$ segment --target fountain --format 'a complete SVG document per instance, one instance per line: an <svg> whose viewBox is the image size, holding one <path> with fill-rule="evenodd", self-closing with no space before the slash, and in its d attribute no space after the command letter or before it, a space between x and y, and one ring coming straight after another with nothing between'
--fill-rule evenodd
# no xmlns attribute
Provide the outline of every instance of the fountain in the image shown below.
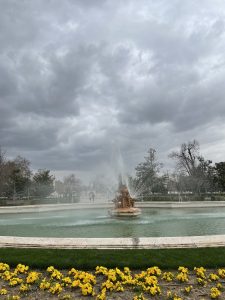
<svg viewBox="0 0 225 300"><path fill-rule="evenodd" d="M132 189L132 185L125 173L122 158L119 152L118 157L118 167L113 174L106 172L110 179L106 181L108 189L112 186L111 193L117 189L117 193L112 202L108 200L113 198L108 193L103 202L97 193L93 202L93 194L91 199L83 197L84 202L77 203L45 204L45 198L42 205L6 206L0 207L0 247L43 248L100 249L142 249L196 247L206 247L225 246L225 201L211 201L197 202L185 200L181 202L145 201L137 202L138 196L142 190L141 184L138 189ZM120 171L119 182L113 175L118 174ZM117 166L116 159L114 160L113 168Z"/></svg>
<svg viewBox="0 0 225 300"><path fill-rule="evenodd" d="M90 203L89 199L82 203L52 204L4 207L0 207L0 247L39 247L60 248L120 249L131 248L140 249L180 247L188 247L225 246L225 202L221 201L212 201L196 202L192 201L176 202L136 202L138 191L132 191L132 186L129 186L129 178L122 174L119 177L119 182L116 195L113 202L106 201L102 202L96 197L95 202ZM135 207L135 203L143 209Z"/></svg>
<svg viewBox="0 0 225 300"><path fill-rule="evenodd" d="M140 215L141 214L141 210L138 208L134 207L134 199L131 197L127 188L126 185L121 184L116 197L113 201L115 205L114 208L109 210L109 214L114 217L136 217Z"/></svg>

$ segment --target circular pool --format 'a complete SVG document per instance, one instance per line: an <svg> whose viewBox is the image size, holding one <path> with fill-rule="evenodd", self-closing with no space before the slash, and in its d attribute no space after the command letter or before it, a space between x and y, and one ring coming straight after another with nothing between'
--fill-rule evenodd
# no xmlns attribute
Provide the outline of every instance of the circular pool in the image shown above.
<svg viewBox="0 0 225 300"><path fill-rule="evenodd" d="M159 237L190 236L220 235L225 233L225 207L204 207L191 208L184 207L180 208L142 208L142 215L135 219L114 219L108 216L108 208L85 208L54 211L21 213L5 213L0 215L0 236L46 237L63 237L104 238L133 237Z"/></svg>

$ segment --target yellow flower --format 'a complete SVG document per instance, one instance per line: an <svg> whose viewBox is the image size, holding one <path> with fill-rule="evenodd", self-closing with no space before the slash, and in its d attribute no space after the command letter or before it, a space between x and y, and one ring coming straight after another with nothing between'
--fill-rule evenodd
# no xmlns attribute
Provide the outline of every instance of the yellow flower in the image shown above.
<svg viewBox="0 0 225 300"><path fill-rule="evenodd" d="M27 273L27 272L29 268L28 266L22 264L18 264L15 270L17 272L22 274L23 273Z"/></svg>
<svg viewBox="0 0 225 300"><path fill-rule="evenodd" d="M124 291L124 287L123 287L121 282L119 281L117 281L114 285L113 289L118 292L120 292Z"/></svg>
<svg viewBox="0 0 225 300"><path fill-rule="evenodd" d="M108 275L108 279L112 281L116 281L117 280L117 276L115 275L117 275L115 270L113 269L109 269L108 272L107 277Z"/></svg>
<svg viewBox="0 0 225 300"><path fill-rule="evenodd" d="M189 286L188 286L184 288L184 292L187 294L189 294L193 288L193 286L191 285Z"/></svg>
<svg viewBox="0 0 225 300"><path fill-rule="evenodd" d="M54 285L49 288L50 293L55 294L60 294L62 292L62 288L60 284L59 283L55 283Z"/></svg>
<svg viewBox="0 0 225 300"><path fill-rule="evenodd" d="M54 270L54 266L50 266L47 268L47 272L52 273Z"/></svg>
<svg viewBox="0 0 225 300"><path fill-rule="evenodd" d="M29 290L30 286L27 284L21 284L20 288L20 292L25 292Z"/></svg>
<svg viewBox="0 0 225 300"><path fill-rule="evenodd" d="M0 289L0 295L5 295L9 292L4 288Z"/></svg>
<svg viewBox="0 0 225 300"><path fill-rule="evenodd" d="M130 270L129 267L124 267L124 273L129 274L130 274Z"/></svg>
<svg viewBox="0 0 225 300"><path fill-rule="evenodd" d="M95 273L98 274L105 274L109 271L108 270L106 267L101 266L97 266L96 269Z"/></svg>
<svg viewBox="0 0 225 300"><path fill-rule="evenodd" d="M66 284L67 285L71 284L72 282L71 278L69 277L64 277L63 279L62 277L62 282Z"/></svg>
<svg viewBox="0 0 225 300"><path fill-rule="evenodd" d="M96 300L106 300L106 290L104 289L102 289L101 293L97 295Z"/></svg>
<svg viewBox="0 0 225 300"><path fill-rule="evenodd" d="M22 279L17 277L14 277L10 279L9 284L11 286L15 286L23 282L23 280Z"/></svg>
<svg viewBox="0 0 225 300"><path fill-rule="evenodd" d="M71 287L75 288L80 286L80 280L74 280L71 285Z"/></svg>
<svg viewBox="0 0 225 300"><path fill-rule="evenodd" d="M47 281L45 277L41 282L39 286L41 290L46 290L50 288L50 282Z"/></svg>
<svg viewBox="0 0 225 300"><path fill-rule="evenodd" d="M40 273L34 271L30 272L27 276L26 281L26 283L32 284L34 283L39 279Z"/></svg>
<svg viewBox="0 0 225 300"><path fill-rule="evenodd" d="M188 268L181 266L179 266L178 271L184 273L188 274L186 273L188 273Z"/></svg>
<svg viewBox="0 0 225 300"><path fill-rule="evenodd" d="M213 300L214 299L218 298L221 294L221 293L216 287L212 287L210 291L210 296Z"/></svg>
<svg viewBox="0 0 225 300"><path fill-rule="evenodd" d="M93 288L91 284L90 283L86 283L82 285L81 286L81 290L82 294L86 296L87 295L91 295L93 292Z"/></svg>
<svg viewBox="0 0 225 300"><path fill-rule="evenodd" d="M218 274L220 278L224 279L225 277L225 269L218 269Z"/></svg>
<svg viewBox="0 0 225 300"><path fill-rule="evenodd" d="M222 289L222 284L221 283L217 283L216 287L220 290Z"/></svg>
<svg viewBox="0 0 225 300"><path fill-rule="evenodd" d="M182 273L178 273L176 277L177 280L181 282L188 282L188 277L187 273L180 272Z"/></svg>
<svg viewBox="0 0 225 300"><path fill-rule="evenodd" d="M206 269L202 267L195 267L194 270L196 274L197 277L204 279L206 278L206 274L204 273L206 273Z"/></svg>
<svg viewBox="0 0 225 300"><path fill-rule="evenodd" d="M8 281L13 277L11 272L9 271L4 271L4 272L1 276L2 279Z"/></svg>
<svg viewBox="0 0 225 300"><path fill-rule="evenodd" d="M63 277L62 273L56 269L55 269L52 271L51 278L59 280Z"/></svg>
<svg viewBox="0 0 225 300"><path fill-rule="evenodd" d="M167 291L167 297L168 299L172 299L173 298L173 294L172 291L168 290L170 291Z"/></svg>
<svg viewBox="0 0 225 300"><path fill-rule="evenodd" d="M114 286L114 285L113 281L112 283L109 279L107 280L106 281L102 283L102 288L105 288L109 290L112 290Z"/></svg>
<svg viewBox="0 0 225 300"><path fill-rule="evenodd" d="M141 294L134 296L133 300L146 300L146 299L142 293Z"/></svg>
<svg viewBox="0 0 225 300"><path fill-rule="evenodd" d="M161 271L157 266L155 266L150 268L149 268L146 270L148 275L151 275L160 276L162 272Z"/></svg>
<svg viewBox="0 0 225 300"><path fill-rule="evenodd" d="M76 275L78 271L79 270L74 269L76 268L71 268L70 272L69 270L68 273L70 275Z"/></svg>
<svg viewBox="0 0 225 300"><path fill-rule="evenodd" d="M176 300L182 300L182 298L178 296L177 295L176 293L172 293L172 291L167 291L167 299Z"/></svg>
<svg viewBox="0 0 225 300"><path fill-rule="evenodd" d="M206 286L207 285L207 281L201 278L197 278L197 281L199 285Z"/></svg>
<svg viewBox="0 0 225 300"><path fill-rule="evenodd" d="M217 274L211 273L209 275L209 279L213 281L215 281L219 280L219 276Z"/></svg>
<svg viewBox="0 0 225 300"><path fill-rule="evenodd" d="M160 287L156 285L155 285L151 287L150 287L149 291L152 296L156 296L154 295L159 294L161 293Z"/></svg>
<svg viewBox="0 0 225 300"><path fill-rule="evenodd" d="M147 283L149 285L156 285L158 282L158 280L156 276L146 276L145 279L145 283Z"/></svg>
<svg viewBox="0 0 225 300"><path fill-rule="evenodd" d="M170 282L174 279L174 275L170 272L164 272L162 278L163 279L168 282Z"/></svg>
<svg viewBox="0 0 225 300"><path fill-rule="evenodd" d="M10 269L9 265L5 263L0 262L0 272L3 272L11 270Z"/></svg>
<svg viewBox="0 0 225 300"><path fill-rule="evenodd" d="M12 296L11 300L20 300L20 296L17 295L13 295L15 296Z"/></svg>

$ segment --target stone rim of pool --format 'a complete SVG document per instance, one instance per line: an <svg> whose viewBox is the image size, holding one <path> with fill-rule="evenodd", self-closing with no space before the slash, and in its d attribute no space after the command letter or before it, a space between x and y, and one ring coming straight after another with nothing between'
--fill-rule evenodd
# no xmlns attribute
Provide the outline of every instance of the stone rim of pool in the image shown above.
<svg viewBox="0 0 225 300"><path fill-rule="evenodd" d="M212 247L225 247L225 235L208 235L206 236L159 237L143 237L121 238L71 238L27 237L5 236L0 236L0 248L5 248L9 247L14 248L47 248L70 249L151 249L174 248L189 248ZM111 203L76 203L72 204L52 204L38 205L22 206L0 207L0 214L11 213L17 213L59 210L65 209L79 209L87 207L88 208L108 208L113 207ZM149 202L147 203L139 202L135 205L138 207L171 208L183 208L187 207L191 208L201 207L199 208L216 207L225 207L225 201L205 201L203 202Z"/></svg>

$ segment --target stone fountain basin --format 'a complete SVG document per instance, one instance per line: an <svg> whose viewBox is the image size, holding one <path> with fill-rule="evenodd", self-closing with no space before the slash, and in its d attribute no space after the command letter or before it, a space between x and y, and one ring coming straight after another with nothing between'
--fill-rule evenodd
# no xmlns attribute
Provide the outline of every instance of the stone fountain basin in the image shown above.
<svg viewBox="0 0 225 300"><path fill-rule="evenodd" d="M139 208L133 207L129 207L131 208L123 208L111 209L108 211L110 216L115 217L129 218L133 218L137 217L141 215L141 209Z"/></svg>
<svg viewBox="0 0 225 300"><path fill-rule="evenodd" d="M147 237L143 236L135 237L110 237L98 238L94 237L90 238L82 237L33 237L5 235L0 234L0 247L31 248L48 248L83 249L149 249L172 248L184 248L207 247L225 247L225 231L224 234L196 235L186 236L157 236ZM113 208L113 204L109 203L81 203L77 204L70 204L23 206L5 207L0 207L1 220L8 215L13 215L16 217L22 214L27 214L28 218L31 213L42 213L54 211L58 212L65 211L78 210L82 211L86 208L103 208L106 210L109 208ZM166 202L142 203L136 203L136 206L142 207L142 211L145 211L145 208L168 209L172 212L174 207L176 211L179 210L194 208L195 209L209 208L209 212L216 208L219 211L225 211L225 202L208 202L196 202L170 203ZM215 221L218 219L215 216ZM223 222L223 215L221 219Z"/></svg>

